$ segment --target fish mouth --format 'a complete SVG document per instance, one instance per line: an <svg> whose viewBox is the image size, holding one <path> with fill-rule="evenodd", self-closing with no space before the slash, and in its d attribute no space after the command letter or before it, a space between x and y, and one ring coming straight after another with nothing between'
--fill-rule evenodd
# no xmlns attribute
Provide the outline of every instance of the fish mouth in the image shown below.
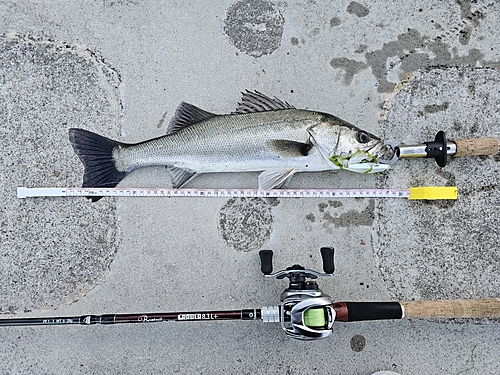
<svg viewBox="0 0 500 375"><path fill-rule="evenodd" d="M379 140L376 144L369 148L363 150L370 156L373 157L379 157L384 155L388 150L386 143Z"/></svg>
<svg viewBox="0 0 500 375"><path fill-rule="evenodd" d="M385 141L382 146L378 151L377 153L379 158L378 161L379 163L384 164L392 165L394 163L398 160L398 155L396 151L396 145L391 141Z"/></svg>

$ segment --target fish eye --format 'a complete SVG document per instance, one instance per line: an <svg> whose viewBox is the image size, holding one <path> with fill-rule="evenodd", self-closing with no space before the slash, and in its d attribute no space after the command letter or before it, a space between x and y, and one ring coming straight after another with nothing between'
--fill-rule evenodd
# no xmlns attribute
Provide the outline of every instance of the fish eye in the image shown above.
<svg viewBox="0 0 500 375"><path fill-rule="evenodd" d="M369 136L366 132L362 131L358 131L356 134L356 138L358 142L362 143L366 143L370 141L370 137Z"/></svg>

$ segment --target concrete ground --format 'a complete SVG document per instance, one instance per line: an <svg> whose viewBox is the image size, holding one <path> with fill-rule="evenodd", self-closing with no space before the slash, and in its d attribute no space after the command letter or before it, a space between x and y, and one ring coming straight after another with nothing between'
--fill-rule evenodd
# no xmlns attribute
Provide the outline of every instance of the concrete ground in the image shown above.
<svg viewBox="0 0 500 375"><path fill-rule="evenodd" d="M400 160L384 175L358 175L343 171L296 175L291 188L345 188L368 187L401 188L426 185L458 185L458 201L436 202L371 199L284 199L272 207L257 199L107 198L93 204L83 198L17 199L15 187L80 186L83 170L67 139L68 128L79 127L130 143L163 135L176 106L183 100L219 114L234 111L243 89L256 90L303 108L327 111L397 144L431 141L438 130L445 130L449 138L500 136L500 66L499 37L500 3L493 1L336 2L304 1L271 2L266 0L216 1L15 1L0 0L0 192L0 317L44 316L252 308L277 304L286 282L262 278L257 251L266 248L275 250L275 271L295 263L321 270L320 246L335 246L337 271L333 278L318 281L321 287L337 301L367 301L499 297L499 156L454 159L442 170L431 160ZM254 322L212 322L135 325L2 328L0 344L0 373L45 374L174 373L197 374L244 373L292 373L370 374L381 369L405 374L498 374L500 346L499 321L412 321L337 323L331 336L323 341L301 342L288 339L277 325ZM190 182L190 187L257 187L257 173L203 175ZM171 187L165 168L148 168L131 173L119 186L142 187Z"/></svg>

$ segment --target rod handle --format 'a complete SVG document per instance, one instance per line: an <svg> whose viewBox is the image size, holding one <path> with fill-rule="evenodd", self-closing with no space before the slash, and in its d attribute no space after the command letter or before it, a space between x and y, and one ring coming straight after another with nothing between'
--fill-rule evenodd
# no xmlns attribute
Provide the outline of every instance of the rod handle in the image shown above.
<svg viewBox="0 0 500 375"><path fill-rule="evenodd" d="M500 150L500 140L495 137L487 137L489 138L467 139L458 139L453 141L456 145L456 151L454 157L476 156L485 155L493 155L497 154Z"/></svg>
<svg viewBox="0 0 500 375"><path fill-rule="evenodd" d="M473 299L451 300L421 301L401 302L404 312L404 318L411 319L454 318L495 318L500 317L500 298L488 298L484 299Z"/></svg>

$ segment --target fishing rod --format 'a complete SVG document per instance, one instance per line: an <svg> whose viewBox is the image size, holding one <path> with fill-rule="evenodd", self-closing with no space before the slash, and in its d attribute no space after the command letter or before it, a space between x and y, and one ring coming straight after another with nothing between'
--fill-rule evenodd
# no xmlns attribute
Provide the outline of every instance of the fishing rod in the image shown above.
<svg viewBox="0 0 500 375"><path fill-rule="evenodd" d="M436 135L434 141L426 142L416 145L395 145L391 142L386 142L385 145L392 150L393 154L392 158L388 160L380 160L381 163L392 164L401 158L413 158L417 157L434 158L440 167L445 167L448 162L448 156L458 157L475 156L489 156L497 154L500 150L500 139L493 137L470 139L464 139L448 140L444 131L439 131Z"/></svg>
<svg viewBox="0 0 500 375"><path fill-rule="evenodd" d="M307 340L314 340L327 337L332 333L334 321L345 322L379 320L418 319L487 318L500 318L500 298L449 300L397 302L335 302L319 288L316 278L334 276L334 249L330 247L322 247L320 251L322 256L324 273L307 269L297 264L274 273L272 264L273 250L263 250L259 252L262 272L266 278L288 279L289 285L281 295L281 304L274 306L264 306L260 308L233 310L121 314L89 315L61 317L19 318L0 319L0 326L6 327L13 326L82 325L132 323L145 323L175 321L181 321L260 320L267 323L279 323L286 334L294 339Z"/></svg>

